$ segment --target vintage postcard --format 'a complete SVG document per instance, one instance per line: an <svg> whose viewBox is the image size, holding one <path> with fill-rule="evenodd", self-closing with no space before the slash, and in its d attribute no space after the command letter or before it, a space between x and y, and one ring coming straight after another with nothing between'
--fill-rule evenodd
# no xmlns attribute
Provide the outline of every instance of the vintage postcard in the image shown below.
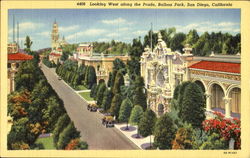
<svg viewBox="0 0 250 158"><path fill-rule="evenodd" d="M250 94L249 71L249 29L250 3L245 1L113 1L1 1L1 82L0 86L1 102L1 145L0 156L5 157L182 157L234 157L245 158L250 157L249 128L250 116L249 99Z"/></svg>

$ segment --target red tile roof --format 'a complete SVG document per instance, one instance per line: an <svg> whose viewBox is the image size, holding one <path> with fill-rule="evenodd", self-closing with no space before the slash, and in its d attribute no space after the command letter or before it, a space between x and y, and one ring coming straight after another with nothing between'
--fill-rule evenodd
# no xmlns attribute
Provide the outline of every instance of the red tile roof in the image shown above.
<svg viewBox="0 0 250 158"><path fill-rule="evenodd" d="M29 60L33 59L33 56L32 55L28 55L23 53L11 53L9 54L8 55L8 60Z"/></svg>
<svg viewBox="0 0 250 158"><path fill-rule="evenodd" d="M191 68L200 69L214 71L226 72L233 73L240 73L240 68L241 64L239 63L220 62L214 61L201 61L199 62L194 64L188 67Z"/></svg>
<svg viewBox="0 0 250 158"><path fill-rule="evenodd" d="M50 55L55 56L61 56L61 54L55 53L50 53Z"/></svg>

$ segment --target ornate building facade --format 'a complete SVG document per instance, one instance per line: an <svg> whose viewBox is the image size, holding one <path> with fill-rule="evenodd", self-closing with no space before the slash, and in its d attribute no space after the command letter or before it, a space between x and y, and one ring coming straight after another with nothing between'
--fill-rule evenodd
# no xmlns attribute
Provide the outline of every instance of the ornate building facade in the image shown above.
<svg viewBox="0 0 250 158"><path fill-rule="evenodd" d="M240 96L241 92L240 83L240 56L217 56L212 53L212 57L195 57L191 54L192 48L187 44L183 50L184 54L177 52L172 52L170 48L167 48L166 44L162 39L160 32L158 35L158 42L154 49L146 48L141 57L141 74L144 78L148 97L148 104L153 111L159 116L166 112L170 112L170 103L173 96L173 93L176 86L185 81L193 81L201 87L206 96L206 109L208 116L213 111L219 111L225 114L226 117L240 117Z"/></svg>

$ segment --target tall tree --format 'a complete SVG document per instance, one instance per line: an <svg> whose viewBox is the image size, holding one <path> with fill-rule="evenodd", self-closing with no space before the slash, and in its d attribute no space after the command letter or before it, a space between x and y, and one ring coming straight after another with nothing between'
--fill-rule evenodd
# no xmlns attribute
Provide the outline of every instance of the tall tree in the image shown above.
<svg viewBox="0 0 250 158"><path fill-rule="evenodd" d="M97 105L101 106L102 104L104 93L106 89L106 87L105 83L101 83L101 85L98 90L97 93L97 98L96 96L97 100L96 98L97 102Z"/></svg>
<svg viewBox="0 0 250 158"><path fill-rule="evenodd" d="M33 43L30 38L31 37L27 36L26 37L24 45L26 46L26 49L25 50L29 52L31 51L31 46Z"/></svg>
<svg viewBox="0 0 250 158"><path fill-rule="evenodd" d="M104 93L102 104L102 107L104 111L108 111L106 110L110 109L112 98L113 96L111 91L107 88Z"/></svg>
<svg viewBox="0 0 250 158"><path fill-rule="evenodd" d="M141 119L143 114L143 110L141 106L137 105L135 105L132 110L129 120L129 123L132 125L139 125L139 123ZM137 137L139 137L138 132L140 130L137 130Z"/></svg>
<svg viewBox="0 0 250 158"><path fill-rule="evenodd" d="M132 104L130 100L130 99L127 98L123 100L119 111L119 119L118 117L119 122L126 122L127 124L127 128L126 126L127 131L129 129L128 126L129 117L132 109Z"/></svg>
<svg viewBox="0 0 250 158"><path fill-rule="evenodd" d="M167 113L165 114L159 118L156 122L154 133L154 145L160 149L171 149L172 147L172 142L175 137L176 130L177 130L174 124L172 119L169 117Z"/></svg>
<svg viewBox="0 0 250 158"><path fill-rule="evenodd" d="M66 112L64 115L60 116L57 122L53 131L53 137L54 143L57 147L57 145L59 138L60 133L62 132L65 127L68 127L66 126L70 123L70 119L68 115L67 114Z"/></svg>
<svg viewBox="0 0 250 158"><path fill-rule="evenodd" d="M199 38L199 36L196 30L194 29L192 30L190 30L186 37L186 38L183 44L185 45L186 44L194 45L198 40Z"/></svg>
<svg viewBox="0 0 250 158"><path fill-rule="evenodd" d="M183 47L183 43L186 37L187 36L183 33L176 33L172 39L171 40L170 44L170 48L175 51L183 52L183 50L181 50L185 47Z"/></svg>
<svg viewBox="0 0 250 158"><path fill-rule="evenodd" d="M157 119L155 114L151 109L147 109L143 114L143 115L139 123L138 129L141 136L142 135L144 137L150 136L150 148L151 146L151 135L153 134L155 125Z"/></svg>
<svg viewBox="0 0 250 158"><path fill-rule="evenodd" d="M133 99L133 103L136 105L140 105L143 109L145 111L147 107L147 100L145 90L145 88L139 87L138 86L135 90Z"/></svg>
<svg viewBox="0 0 250 158"><path fill-rule="evenodd" d="M205 106L204 95L201 89L198 85L194 83L191 83L187 85L184 91L182 106L182 110L183 109L180 114L182 120L188 122L186 123L190 123L194 128L201 128L202 126L202 122L204 121L205 117Z"/></svg>
<svg viewBox="0 0 250 158"><path fill-rule="evenodd" d="M113 94L116 94L121 92L121 86L125 85L124 84L124 80L123 73L120 71L118 71L115 78L114 86L112 87L113 89L112 90Z"/></svg>
<svg viewBox="0 0 250 158"><path fill-rule="evenodd" d="M120 107L122 102L122 96L118 93L116 93L114 97L112 99L110 110L111 114L117 118L118 118L119 114Z"/></svg>
<svg viewBox="0 0 250 158"><path fill-rule="evenodd" d="M63 133L60 133L59 138L57 145L57 148L60 149L66 149L64 148L68 145L66 144L69 144L72 139L79 138L80 136L80 132L76 130L76 127L75 129L74 125L72 121L71 123L69 123L67 127L61 132Z"/></svg>

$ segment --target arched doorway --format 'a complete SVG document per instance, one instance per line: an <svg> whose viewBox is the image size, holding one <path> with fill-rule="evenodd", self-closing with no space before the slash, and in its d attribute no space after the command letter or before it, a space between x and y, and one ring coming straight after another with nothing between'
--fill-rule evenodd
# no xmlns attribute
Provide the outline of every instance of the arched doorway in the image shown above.
<svg viewBox="0 0 250 158"><path fill-rule="evenodd" d="M201 89L204 94L205 92L205 88L202 82L198 80L195 81L195 82Z"/></svg>
<svg viewBox="0 0 250 158"><path fill-rule="evenodd" d="M241 113L241 89L237 87L235 88L233 88L229 93L229 98L231 98L231 111L234 113L239 113L237 114Z"/></svg>
<svg viewBox="0 0 250 158"><path fill-rule="evenodd" d="M223 99L224 99L225 95L223 90L220 85L216 84L213 84L211 88L211 105L212 109L217 110L215 111L219 110L218 111L222 110L223 111L220 111L224 113L225 107L225 103Z"/></svg>
<svg viewBox="0 0 250 158"><path fill-rule="evenodd" d="M163 115L164 111L164 105L163 104L159 104L158 107L158 114L159 116Z"/></svg>

